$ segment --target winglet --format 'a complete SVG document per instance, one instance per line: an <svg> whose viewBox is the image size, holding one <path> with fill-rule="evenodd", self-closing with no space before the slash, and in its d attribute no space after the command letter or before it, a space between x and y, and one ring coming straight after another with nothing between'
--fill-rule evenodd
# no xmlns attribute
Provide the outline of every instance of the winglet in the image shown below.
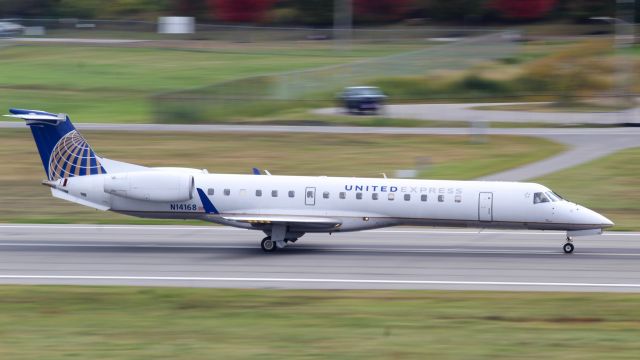
<svg viewBox="0 0 640 360"><path fill-rule="evenodd" d="M198 188L196 188L206 214L219 214L218 210L217 210L213 204L202 189Z"/></svg>
<svg viewBox="0 0 640 360"><path fill-rule="evenodd" d="M253 169L252 167L252 171L254 175L261 175L260 170L258 168L254 167Z"/></svg>

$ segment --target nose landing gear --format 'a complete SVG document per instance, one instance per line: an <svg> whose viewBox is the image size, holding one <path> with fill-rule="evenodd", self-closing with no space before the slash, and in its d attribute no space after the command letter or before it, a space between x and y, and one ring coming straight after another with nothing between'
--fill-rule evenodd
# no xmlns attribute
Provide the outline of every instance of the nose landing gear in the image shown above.
<svg viewBox="0 0 640 360"><path fill-rule="evenodd" d="M569 236L567 236L567 244L566 242L563 246L563 249L564 253L569 254L571 254L574 250L574 246L572 243L572 238Z"/></svg>

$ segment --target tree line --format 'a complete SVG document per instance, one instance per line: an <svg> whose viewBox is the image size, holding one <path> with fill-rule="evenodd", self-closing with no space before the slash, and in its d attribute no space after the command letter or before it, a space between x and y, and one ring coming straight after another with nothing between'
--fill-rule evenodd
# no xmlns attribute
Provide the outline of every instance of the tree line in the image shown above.
<svg viewBox="0 0 640 360"><path fill-rule="evenodd" d="M334 20L333 8L336 0L113 0L109 1L97 0L0 0L0 18L18 17L31 18L62 18L155 20L156 16L169 15L195 16L199 22L214 22L271 25L330 26ZM351 0L354 23L364 25L394 23L404 21L423 23L442 23L465 24L531 22L562 19L578 22L594 17L616 16L615 1L609 0ZM640 1L636 1L636 17L640 16Z"/></svg>

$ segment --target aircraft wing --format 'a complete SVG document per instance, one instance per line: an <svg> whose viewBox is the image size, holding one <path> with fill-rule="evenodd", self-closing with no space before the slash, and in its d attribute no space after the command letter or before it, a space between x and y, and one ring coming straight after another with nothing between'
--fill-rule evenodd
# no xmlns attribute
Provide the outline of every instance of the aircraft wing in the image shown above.
<svg viewBox="0 0 640 360"><path fill-rule="evenodd" d="M224 219L232 221L254 224L285 224L297 226L308 226L316 228L319 227L325 228L338 227L342 224L342 221L337 219L325 217L303 216L258 215L231 215L227 216L223 216Z"/></svg>

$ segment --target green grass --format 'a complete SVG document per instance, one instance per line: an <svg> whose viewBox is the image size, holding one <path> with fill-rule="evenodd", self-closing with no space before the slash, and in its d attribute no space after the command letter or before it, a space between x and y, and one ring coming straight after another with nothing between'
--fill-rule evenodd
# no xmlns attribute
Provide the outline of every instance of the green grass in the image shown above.
<svg viewBox="0 0 640 360"><path fill-rule="evenodd" d="M181 166L207 169L211 172L224 173L250 173L253 166L269 170L275 174L379 177L383 171L391 177L396 170L416 168L416 162L431 164L420 175L427 178L471 179L548 157L562 150L563 146L546 140L526 137L492 136L484 143L474 143L469 136L448 136L388 135L290 134L176 133L82 132L97 153L108 158L151 166ZM52 198L48 189L39 183L45 175L29 130L0 130L0 209L0 222L140 223L140 220L113 213L100 212Z"/></svg>
<svg viewBox="0 0 640 360"><path fill-rule="evenodd" d="M33 108L69 113L75 121L147 123L156 121L190 123L195 122L285 122L301 124L317 121L325 123L364 126L448 126L435 120L418 125L402 119L338 117L317 119L305 115L307 110L334 101L217 101L207 93L211 84L272 73L321 67L400 53L431 45L424 43L355 43L349 51L336 51L331 42L313 41L284 41L245 43L226 41L193 41L163 40L157 42L118 46L24 44L0 48L0 108L16 107ZM445 101L478 101L548 100L547 98L524 95L520 98L511 98L521 84L514 80L530 63L567 51L586 51L601 44L530 42L510 60L486 63L464 71L423 74L405 78L371 79L371 83L382 86L394 102ZM247 83L234 83L238 88L219 87L225 96L227 91L256 91L258 95L271 94L267 84L251 80ZM151 97L157 93L171 94L190 89L186 94L194 95L196 99L171 101ZM332 100L334 93L328 92L307 97ZM553 124L526 124L553 127ZM291 119L291 114L297 112L297 119ZM269 76L260 78L268 82ZM468 124L453 124L460 127Z"/></svg>
<svg viewBox="0 0 640 360"><path fill-rule="evenodd" d="M315 359L636 359L640 350L640 311L638 294L427 291L301 291L99 287L3 286L0 291L0 356L4 359L190 359Z"/></svg>
<svg viewBox="0 0 640 360"><path fill-rule="evenodd" d="M567 195L570 200L593 209L602 213L616 223L615 230L640 230L640 189L638 179L640 179L640 148L634 148L619 152L595 161L543 177L535 180L550 187L559 193Z"/></svg>
<svg viewBox="0 0 640 360"><path fill-rule="evenodd" d="M49 46L25 46L8 47L1 50L0 65L0 77L4 86L22 88L37 88L93 91L98 90L155 92L203 86L226 80L260 74L310 68L353 61L368 56L342 56L337 53L325 52L324 54L310 53L303 49L282 54L275 51L268 53L263 51L253 52L223 52L183 49L132 47L100 47L65 45Z"/></svg>
<svg viewBox="0 0 640 360"><path fill-rule="evenodd" d="M73 122L108 123L147 123L152 122L152 104L144 93L136 92L87 91L75 90L33 90L0 88L0 113L5 114L10 107L18 108L35 109L59 113L68 113Z"/></svg>
<svg viewBox="0 0 640 360"><path fill-rule="evenodd" d="M125 47L70 45L23 45L0 48L0 108L19 107L34 108L71 114L74 119L87 122L153 122L152 104L149 97L156 93L201 87L227 80L263 74L311 68L351 62L371 57L406 51L416 47L405 45L384 47L371 45L359 45L349 52L330 51L313 44L298 43L297 47L273 44L269 46L254 44L204 43L203 48L175 47Z"/></svg>

